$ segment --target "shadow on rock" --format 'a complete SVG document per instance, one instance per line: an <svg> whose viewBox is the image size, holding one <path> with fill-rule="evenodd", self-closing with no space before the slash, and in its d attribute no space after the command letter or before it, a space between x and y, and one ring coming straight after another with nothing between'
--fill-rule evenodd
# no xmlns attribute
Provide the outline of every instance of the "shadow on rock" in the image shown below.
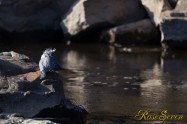
<svg viewBox="0 0 187 124"><path fill-rule="evenodd" d="M9 115L16 113L20 114L21 115L25 118L41 118L45 120L49 120L60 123L69 123L80 124L84 123L84 119L86 115L86 110L81 106L77 106L73 104L66 99L64 95L63 83L60 78L58 74L54 72L48 73L46 78L42 80L40 78L40 72L38 71L29 72L23 73L15 75L7 76L6 75L0 76L1 81L0 82L0 114ZM19 57L15 59L15 58L11 57L12 61L16 61L19 63L14 63L16 67L17 66L26 65L28 66L26 62L21 61L21 63L20 64L20 59ZM36 66L35 62L34 64L29 65L30 68L35 68ZM6 118L8 119L4 119L4 121L10 120L10 118ZM2 60L6 63L10 63L6 61L8 60ZM2 58L5 55L1 55ZM17 71L15 70L11 70L15 72Z"/></svg>

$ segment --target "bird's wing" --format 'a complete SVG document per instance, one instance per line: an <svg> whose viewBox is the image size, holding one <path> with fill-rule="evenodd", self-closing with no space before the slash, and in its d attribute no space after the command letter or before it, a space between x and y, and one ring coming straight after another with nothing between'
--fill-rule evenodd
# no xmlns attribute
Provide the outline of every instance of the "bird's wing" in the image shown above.
<svg viewBox="0 0 187 124"><path fill-rule="evenodd" d="M39 62L39 68L41 72L43 70L43 66L42 61L41 59Z"/></svg>
<svg viewBox="0 0 187 124"><path fill-rule="evenodd" d="M42 59L41 59L39 63L40 72L41 71L48 71L50 69L49 62L49 58L47 57Z"/></svg>

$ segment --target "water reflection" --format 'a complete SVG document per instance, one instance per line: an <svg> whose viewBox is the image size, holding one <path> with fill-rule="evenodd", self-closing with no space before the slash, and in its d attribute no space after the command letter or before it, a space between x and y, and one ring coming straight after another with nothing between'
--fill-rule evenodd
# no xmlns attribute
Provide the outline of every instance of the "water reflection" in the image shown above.
<svg viewBox="0 0 187 124"><path fill-rule="evenodd" d="M86 61L87 61L85 56L84 55L80 55L78 52L71 50L70 51L63 53L61 59L62 57L62 63L63 63L62 65L67 68L70 69L77 69L79 70L85 67L86 65Z"/></svg>
<svg viewBox="0 0 187 124"><path fill-rule="evenodd" d="M63 52L63 65L67 68L72 68L84 72L84 74L78 76L78 78L76 73L75 78L67 80L65 84L66 94L69 98L77 103L84 105L90 113L95 114L100 116L105 115L116 117L121 116L133 116L138 110L143 109L149 109L157 113L158 113L164 109L166 109L171 113L181 113L187 116L187 108L186 110L187 100L185 99L187 87L185 87L186 81L186 75L187 71L186 67L187 59L185 59L187 54L183 52L183 56L178 58L175 54L175 58L168 57L163 57L160 51L153 51L151 52L147 50L139 52L133 52L133 48L131 52L123 52L111 46L102 48L104 47L95 48L91 50L83 50L79 51L79 49L73 51L66 52L66 56Z"/></svg>
<svg viewBox="0 0 187 124"><path fill-rule="evenodd" d="M149 70L142 71L140 76L143 78L147 79L146 80L140 84L143 89L144 87L147 88L151 87L160 86L162 85L162 80L160 78L162 75L162 71L159 64L157 63L154 64L152 69L147 69Z"/></svg>
<svg viewBox="0 0 187 124"><path fill-rule="evenodd" d="M59 45L54 46L57 50L56 56L63 67L74 71L74 73L63 73L61 74L64 80L65 95L75 103L83 105L91 115L94 115L94 119L87 120L92 124L95 120L99 123L109 123L113 124L120 123L135 123L132 118L140 109L148 109L158 113L164 109L167 109L169 113L176 114L184 114L186 120L187 115L187 98L186 100L187 92L187 52L182 51L165 54L164 55L156 48L133 48L129 51L126 51L122 48L116 48L112 46L102 45L72 45L66 46L57 44ZM47 46L30 46L28 47L24 47L24 51L19 51L21 47L16 47L16 51L26 54L35 59L36 63L39 60L40 54ZM35 55L31 52L34 48L37 51ZM148 122L151 123L161 123L159 122ZM178 124L180 122L172 122ZM138 122L139 124L144 122ZM187 122L187 120L183 121Z"/></svg>

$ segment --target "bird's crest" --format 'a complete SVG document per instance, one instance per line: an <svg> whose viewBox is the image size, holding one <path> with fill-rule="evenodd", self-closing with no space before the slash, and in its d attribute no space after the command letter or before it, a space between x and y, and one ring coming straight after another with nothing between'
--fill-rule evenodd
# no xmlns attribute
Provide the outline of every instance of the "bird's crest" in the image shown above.
<svg viewBox="0 0 187 124"><path fill-rule="evenodd" d="M43 53L43 54L47 54L50 55L56 51L56 49L55 48L51 49L53 48L47 48Z"/></svg>

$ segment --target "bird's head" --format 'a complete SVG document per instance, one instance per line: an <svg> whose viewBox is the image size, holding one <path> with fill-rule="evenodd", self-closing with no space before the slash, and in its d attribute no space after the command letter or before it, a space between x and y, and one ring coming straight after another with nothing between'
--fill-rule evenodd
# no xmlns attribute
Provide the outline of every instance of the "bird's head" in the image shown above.
<svg viewBox="0 0 187 124"><path fill-rule="evenodd" d="M57 50L55 48L51 49L53 48L47 48L43 53L41 57L42 58L44 58L48 56L50 56Z"/></svg>
<svg viewBox="0 0 187 124"><path fill-rule="evenodd" d="M47 48L43 53L44 54L51 55L57 50L55 48L51 49L53 48Z"/></svg>

